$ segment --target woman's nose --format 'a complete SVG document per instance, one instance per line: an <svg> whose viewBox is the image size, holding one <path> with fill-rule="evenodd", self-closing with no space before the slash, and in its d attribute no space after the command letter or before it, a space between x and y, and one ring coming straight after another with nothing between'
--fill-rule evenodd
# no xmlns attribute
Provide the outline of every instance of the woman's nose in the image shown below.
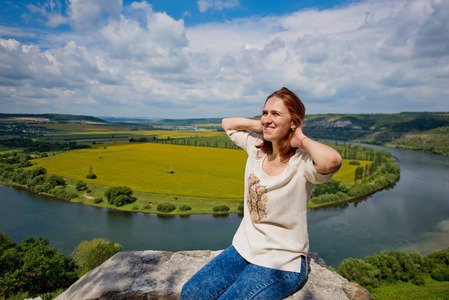
<svg viewBox="0 0 449 300"><path fill-rule="evenodd" d="M269 114L262 116L261 121L262 124L266 124L271 122L271 116L270 118Z"/></svg>

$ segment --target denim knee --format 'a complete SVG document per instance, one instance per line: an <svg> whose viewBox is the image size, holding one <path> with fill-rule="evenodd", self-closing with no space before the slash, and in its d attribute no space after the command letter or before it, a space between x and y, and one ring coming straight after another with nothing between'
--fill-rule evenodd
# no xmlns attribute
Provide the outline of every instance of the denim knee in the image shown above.
<svg viewBox="0 0 449 300"><path fill-rule="evenodd" d="M181 295L181 299L217 299L225 290L230 287L248 264L238 253L233 246L230 246L207 264L189 279L182 289Z"/></svg>

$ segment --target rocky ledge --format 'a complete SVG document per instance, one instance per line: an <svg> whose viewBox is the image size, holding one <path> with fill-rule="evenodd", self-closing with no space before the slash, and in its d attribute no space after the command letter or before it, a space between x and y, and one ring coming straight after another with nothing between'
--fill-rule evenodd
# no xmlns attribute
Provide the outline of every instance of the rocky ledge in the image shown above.
<svg viewBox="0 0 449 300"><path fill-rule="evenodd" d="M98 267L92 270L82 277L63 293L58 296L56 300L74 299L79 300L92 300L96 299L104 300L145 299L178 299L183 285L190 277L209 261L222 251L186 251L182 252L150 251L135 251L133 252L120 252L115 255ZM349 282L335 272L330 271L323 260L316 253L309 253L308 258L309 274L307 283L302 290L286 299L292 300L315 299L323 300L332 299L348 299L355 300L374 299L367 290L358 284Z"/></svg>

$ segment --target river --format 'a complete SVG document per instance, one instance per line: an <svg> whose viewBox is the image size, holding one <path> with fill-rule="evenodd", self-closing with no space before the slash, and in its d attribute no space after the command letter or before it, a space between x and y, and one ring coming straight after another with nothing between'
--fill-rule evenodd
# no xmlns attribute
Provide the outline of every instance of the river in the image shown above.
<svg viewBox="0 0 449 300"><path fill-rule="evenodd" d="M449 246L449 158L441 156L406 150L376 147L389 150L396 159L401 168L401 179L393 187L374 194L361 201L340 206L309 211L308 223L310 239L310 250L317 253L330 265L337 267L340 262L348 257L363 258L386 249L394 250L417 251L424 254ZM42 236L50 240L50 245L58 248L65 254L70 254L81 241L101 237L120 244L127 250L165 250L172 251L204 249L219 250L228 246L241 220L239 216L232 214L227 217L215 217L211 215L193 215L189 217L176 216L167 218L141 213L127 213L62 201L40 196L26 191L0 185L0 231L6 233L17 243L29 236L35 237Z"/></svg>

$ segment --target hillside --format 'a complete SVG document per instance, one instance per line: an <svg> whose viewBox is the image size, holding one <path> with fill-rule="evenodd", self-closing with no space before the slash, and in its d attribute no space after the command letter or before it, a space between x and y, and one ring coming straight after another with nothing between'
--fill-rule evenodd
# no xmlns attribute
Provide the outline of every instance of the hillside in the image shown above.
<svg viewBox="0 0 449 300"><path fill-rule="evenodd" d="M188 126L210 124L214 124L218 125L221 124L221 118L204 118L182 119L161 119L139 118L131 118L109 117L100 117L104 120L109 122L124 123L141 123L159 126Z"/></svg>
<svg viewBox="0 0 449 300"><path fill-rule="evenodd" d="M103 120L92 116L77 115L63 114L53 114L49 113L43 114L10 114L0 113L0 122L13 121L22 121L43 122L47 122L70 123L107 123Z"/></svg>
<svg viewBox="0 0 449 300"><path fill-rule="evenodd" d="M449 155L449 113L440 113L419 112L415 113L381 114L334 114L312 115L307 116L305 123L305 133L316 138L352 141L382 145L390 147L399 147L445 155Z"/></svg>
<svg viewBox="0 0 449 300"><path fill-rule="evenodd" d="M311 137L319 139L331 139L382 145L389 147L398 147L438 154L449 156L449 112L438 113L430 112L404 112L393 114L325 114L307 115L305 122L305 133ZM12 129L16 134L24 130L23 126L29 127L41 123L74 123L115 126L131 126L136 130L173 129L190 129L202 127L221 131L221 118L168 119L128 118L100 118L89 116L81 116L65 114L0 114L0 131L10 134ZM35 130L42 133L42 127ZM255 120L261 117L256 115ZM17 124L12 128L11 124Z"/></svg>

